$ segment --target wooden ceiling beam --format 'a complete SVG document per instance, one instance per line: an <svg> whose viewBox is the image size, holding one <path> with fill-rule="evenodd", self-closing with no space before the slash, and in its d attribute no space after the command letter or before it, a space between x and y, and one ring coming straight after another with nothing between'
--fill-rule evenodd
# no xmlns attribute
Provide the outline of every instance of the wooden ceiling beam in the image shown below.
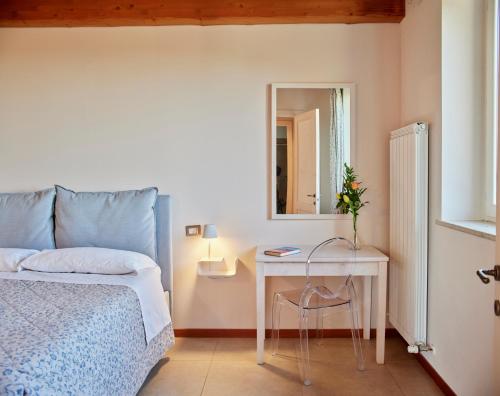
<svg viewBox="0 0 500 396"><path fill-rule="evenodd" d="M225 0L0 0L0 27L79 27L102 26L149 26L172 25L277 24L320 23L396 23L401 21L405 13L405 0Z"/></svg>

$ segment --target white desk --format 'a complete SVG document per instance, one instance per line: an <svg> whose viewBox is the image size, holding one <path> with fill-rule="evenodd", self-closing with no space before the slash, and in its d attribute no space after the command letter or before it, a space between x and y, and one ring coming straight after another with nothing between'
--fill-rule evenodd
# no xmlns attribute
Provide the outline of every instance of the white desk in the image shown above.
<svg viewBox="0 0 500 396"><path fill-rule="evenodd" d="M370 339L371 295L372 277L377 277L378 286L377 303L376 361L380 364L384 364L386 316L387 272L387 265L389 258L373 247L365 246L354 255L352 251L343 246L327 245L314 254L309 271L311 276L345 276L351 274L355 276L363 276L363 304L364 308L362 321L363 325L363 339ZM293 245L301 248L303 253L284 257L265 256L264 251L277 246L258 246L256 254L256 286L257 308L257 364L264 364L265 314L265 285L266 277L273 276L305 276L305 261L313 246Z"/></svg>

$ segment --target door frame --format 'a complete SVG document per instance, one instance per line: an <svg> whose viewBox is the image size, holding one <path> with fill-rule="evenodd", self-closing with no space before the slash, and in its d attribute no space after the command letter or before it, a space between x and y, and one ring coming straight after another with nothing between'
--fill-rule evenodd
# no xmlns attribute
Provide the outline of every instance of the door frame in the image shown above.
<svg viewBox="0 0 500 396"><path fill-rule="evenodd" d="M287 190L286 213L293 213L295 208L293 191L294 185L294 162L293 147L295 141L294 128L294 121L292 117L277 117L276 126L283 126L287 128Z"/></svg>
<svg viewBox="0 0 500 396"><path fill-rule="evenodd" d="M496 151L497 155L496 172L496 218L495 220L497 235L495 243L495 264L500 264L500 239L498 233L499 229L498 224L500 217L500 153L500 99L499 95L500 89L497 89L497 138ZM500 392L500 317L496 316L494 321L493 338L493 365L492 369L493 389L497 394ZM495 286L494 300L500 300L500 282L494 280ZM500 13L497 2L496 14L497 26L500 26ZM496 70L498 81L500 81L500 68L497 63L497 70ZM500 42L499 31L496 31L497 38L497 42ZM499 51L498 47L494 50Z"/></svg>
<svg viewBox="0 0 500 396"><path fill-rule="evenodd" d="M499 394L500 390L500 317L496 316L494 319L493 340L492 346L493 350L493 362L492 373L493 385L495 394ZM498 220L500 216L500 157L498 157L500 154L500 133L497 137L497 170L496 205L496 222L497 237L495 243L495 264L500 265L500 239L498 235ZM493 280L495 289L494 298L500 300L500 282ZM499 112L500 110L500 99L499 101ZM499 132L500 130L500 119L499 122ZM492 315L494 315L492 308Z"/></svg>
<svg viewBox="0 0 500 396"><path fill-rule="evenodd" d="M352 83L272 83L270 86L271 105L270 114L271 115L269 136L270 136L270 163L268 163L269 181L269 193L268 206L269 210L268 215L268 219L283 220L289 219L302 220L329 220L333 219L346 220L351 220L351 216L347 214L277 214L276 199L276 137L277 115L276 102L277 104L277 89L282 88L317 89L323 89L342 88L349 89L350 96L349 100L350 112L350 120L349 124L350 136L350 149L349 153L351 166L356 166L356 84Z"/></svg>

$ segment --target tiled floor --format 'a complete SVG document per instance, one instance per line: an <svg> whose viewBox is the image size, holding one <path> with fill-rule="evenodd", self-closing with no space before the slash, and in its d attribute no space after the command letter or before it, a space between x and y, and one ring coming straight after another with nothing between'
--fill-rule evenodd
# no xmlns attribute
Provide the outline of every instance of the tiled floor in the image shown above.
<svg viewBox="0 0 500 396"><path fill-rule="evenodd" d="M375 364L375 340L364 343L367 363L367 369L363 372L356 371L351 339L326 339L318 346L315 340L311 340L312 378L313 383L310 387L303 386L300 380L297 357L298 351L298 341L294 339L283 339L280 348L280 355L273 357L269 352L270 345L266 339L266 365L259 366L255 362L255 339L223 339L177 338L175 348L167 353L167 357L155 367L140 392L140 396L160 395L165 396L255 396L287 396L302 395L306 396L327 395L419 395L424 396L441 395L440 391L415 358L407 353L405 345L399 338L388 338L386 345L386 364L382 366Z"/></svg>

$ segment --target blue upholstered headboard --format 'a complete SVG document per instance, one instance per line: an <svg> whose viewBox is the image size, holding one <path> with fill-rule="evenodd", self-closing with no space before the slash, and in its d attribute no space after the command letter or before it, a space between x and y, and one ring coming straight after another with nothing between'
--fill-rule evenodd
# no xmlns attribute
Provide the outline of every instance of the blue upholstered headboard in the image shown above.
<svg viewBox="0 0 500 396"><path fill-rule="evenodd" d="M10 206L6 204L2 206L2 210L9 211L10 217L3 216L4 222L1 224L3 233L0 233L0 246L10 247L14 246L19 247L42 249L47 248L53 248L54 233L52 218L46 213L49 211L54 211L54 199L55 189L34 193L6 194L0 194L0 202L9 200ZM171 197L168 195L158 195L155 207L156 232L157 242L157 261L162 271L162 280L163 289L170 293L170 301L172 301L173 279L172 248ZM38 230L43 229L48 236L44 238L50 242L45 245L33 245L33 238L25 238L30 235L31 230ZM35 220L44 219L50 219L47 226L40 226L38 223L33 226L26 221L26 217L38 213L34 210L42 211L42 215L38 215ZM12 221L11 216L17 216L18 208L27 208L23 222L25 232L19 232L18 225L19 221ZM35 203L35 210L24 203L27 200ZM13 240L12 235L19 237L17 241ZM5 218L7 218L7 225L5 225ZM10 225L13 230L7 228ZM34 198L38 198L39 202ZM5 236L9 236L8 240Z"/></svg>
<svg viewBox="0 0 500 396"><path fill-rule="evenodd" d="M170 300L172 300L173 280L172 243L172 232L171 209L171 197L168 195L158 195L155 208L156 221L157 237L158 265L160 266L162 273L162 283L164 291L169 291L170 295Z"/></svg>

